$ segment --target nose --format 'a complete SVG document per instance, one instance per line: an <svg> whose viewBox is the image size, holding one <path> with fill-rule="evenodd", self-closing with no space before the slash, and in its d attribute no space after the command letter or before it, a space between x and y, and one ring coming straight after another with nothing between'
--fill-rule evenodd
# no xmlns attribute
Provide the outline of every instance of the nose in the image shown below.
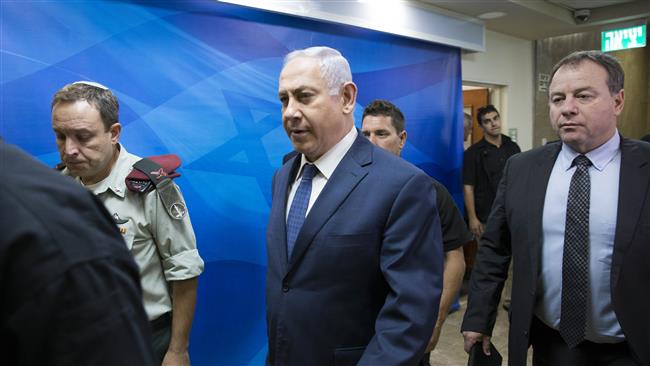
<svg viewBox="0 0 650 366"><path fill-rule="evenodd" d="M560 111L563 116L572 116L577 114L577 107L575 101L575 99L571 97L567 97L563 103L562 104Z"/></svg>
<svg viewBox="0 0 650 366"><path fill-rule="evenodd" d="M286 120L291 120L296 119L300 117L300 112L296 105L296 102L295 102L292 97L287 103L286 107L284 108L283 115L283 119Z"/></svg>
<svg viewBox="0 0 650 366"><path fill-rule="evenodd" d="M67 156L74 156L78 155L79 152L78 145L74 139L68 138L67 138L64 143L64 154Z"/></svg>

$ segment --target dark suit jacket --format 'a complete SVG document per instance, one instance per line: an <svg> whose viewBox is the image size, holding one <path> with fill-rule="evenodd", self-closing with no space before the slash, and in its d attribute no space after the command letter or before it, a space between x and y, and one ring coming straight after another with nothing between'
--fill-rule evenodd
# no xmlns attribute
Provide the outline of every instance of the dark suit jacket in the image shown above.
<svg viewBox="0 0 650 366"><path fill-rule="evenodd" d="M491 334L496 317L499 299L511 257L513 261L513 282L510 315L509 350L509 365L525 365L529 339L529 332L534 310L543 234L542 227L542 214L548 180L562 144L557 142L511 157L507 163L479 250L471 281L468 307L462 329ZM631 349L644 366L650 364L650 288L647 284L650 272L650 144L633 140L621 139L621 162L617 219L611 273L611 286L613 307Z"/></svg>
<svg viewBox="0 0 650 366"><path fill-rule="evenodd" d="M113 219L98 199L90 192L71 179L60 175L13 146L5 144L0 138L0 258L0 352L3 365L154 365L150 325L143 307L139 271Z"/></svg>
<svg viewBox="0 0 650 366"><path fill-rule="evenodd" d="M285 216L288 190L301 160L299 155L289 160L274 176L272 207L267 232L268 267L267 278L267 311L269 350L267 365L418 365L433 330L441 293L443 254L439 220L430 178L421 171L403 160L374 146L360 134L332 175L310 211L297 238L291 260L287 261Z"/></svg>

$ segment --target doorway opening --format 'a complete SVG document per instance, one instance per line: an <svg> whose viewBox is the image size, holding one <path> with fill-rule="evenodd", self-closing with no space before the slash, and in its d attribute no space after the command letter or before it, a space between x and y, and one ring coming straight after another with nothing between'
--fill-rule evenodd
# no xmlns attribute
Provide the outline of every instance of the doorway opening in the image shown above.
<svg viewBox="0 0 650 366"><path fill-rule="evenodd" d="M494 105L499 112L502 123L502 131L506 131L505 127L507 118L506 109L506 86L480 83L468 81L463 81L462 84L464 112L471 116L472 120L472 126L468 136L463 144L465 149L483 138L483 133L478 123L477 116L478 109L489 104ZM510 136L514 140L516 141L516 136Z"/></svg>

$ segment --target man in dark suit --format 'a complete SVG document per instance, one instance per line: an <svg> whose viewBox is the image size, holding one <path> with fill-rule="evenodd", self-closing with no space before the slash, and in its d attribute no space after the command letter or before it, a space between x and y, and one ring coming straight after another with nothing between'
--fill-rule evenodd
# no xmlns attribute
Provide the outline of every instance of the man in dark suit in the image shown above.
<svg viewBox="0 0 650 366"><path fill-rule="evenodd" d="M113 219L93 194L35 160L14 146L6 144L0 139L0 236L0 349L3 365L154 365L150 328L141 300L142 294L137 266L128 251Z"/></svg>
<svg viewBox="0 0 650 366"><path fill-rule="evenodd" d="M436 192L436 203L440 219L443 239L444 260L443 271L443 287L437 321L424 357L425 364L428 365L430 353L436 346L440 337L443 325L450 310L454 305L458 310L458 295L462 282L465 269L463 246L474 240L465 223L463 217L446 187L432 178L431 182ZM389 101L379 99L373 101L364 108L362 118L362 133L375 145L400 157L401 152L405 145L407 138L404 115L398 107Z"/></svg>
<svg viewBox="0 0 650 366"><path fill-rule="evenodd" d="M462 327L466 350L480 341L486 354L501 292L511 256L514 264L509 340L509 365L525 365L528 346L533 345L533 365L650 365L650 287L646 283L650 275L650 144L622 138L616 129L617 119L624 106L623 70L615 58L597 51L582 51L571 54L559 62L552 71L549 92L550 119L561 140L513 157L507 163L480 247L471 281L468 307Z"/></svg>
<svg viewBox="0 0 650 366"><path fill-rule="evenodd" d="M442 284L442 241L434 191L426 174L403 160L373 145L354 128L353 112L356 99L356 89L347 60L337 51L325 46L291 52L285 59L279 82L279 98L282 104L283 125L298 154L286 162L276 173L273 180L273 199L267 234L268 267L267 278L268 365L417 365L421 360L436 319Z"/></svg>

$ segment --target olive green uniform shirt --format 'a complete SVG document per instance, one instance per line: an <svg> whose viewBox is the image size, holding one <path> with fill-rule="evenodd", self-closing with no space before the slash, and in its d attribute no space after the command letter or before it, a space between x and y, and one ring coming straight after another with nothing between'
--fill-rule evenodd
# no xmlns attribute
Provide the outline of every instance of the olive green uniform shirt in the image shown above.
<svg viewBox="0 0 650 366"><path fill-rule="evenodd" d="M119 156L108 177L93 185L85 186L102 201L109 212L114 218L127 245L139 267L143 294L144 306L150 321L172 310L169 282L197 277L203 271L204 263L198 253L194 232L187 212L181 220L173 219L167 212L156 190L145 193L132 192L126 187L125 178L131 172L133 164L142 159L127 152L121 145ZM70 175L65 168L63 174ZM82 181L77 176L76 181Z"/></svg>

